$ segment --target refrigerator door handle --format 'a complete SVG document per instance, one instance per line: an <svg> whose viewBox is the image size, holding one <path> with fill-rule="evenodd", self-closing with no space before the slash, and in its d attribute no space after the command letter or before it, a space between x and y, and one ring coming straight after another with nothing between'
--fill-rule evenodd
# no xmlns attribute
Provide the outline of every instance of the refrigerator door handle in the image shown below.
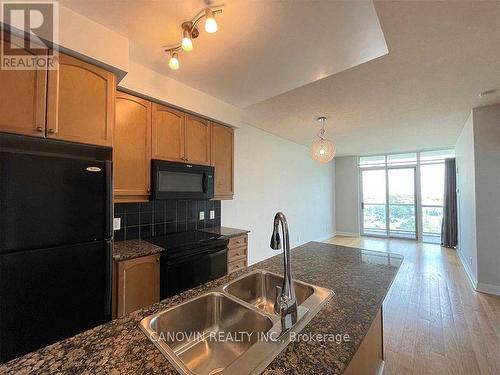
<svg viewBox="0 0 500 375"><path fill-rule="evenodd" d="M111 240L113 237L113 225L112 225L114 213L113 206L113 177L112 172L113 174L112 161L105 161L106 171L106 238L104 239Z"/></svg>

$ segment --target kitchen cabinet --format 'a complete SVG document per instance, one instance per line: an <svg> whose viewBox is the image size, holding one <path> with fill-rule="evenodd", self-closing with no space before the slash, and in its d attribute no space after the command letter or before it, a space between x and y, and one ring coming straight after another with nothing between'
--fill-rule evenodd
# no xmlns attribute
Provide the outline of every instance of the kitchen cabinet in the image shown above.
<svg viewBox="0 0 500 375"><path fill-rule="evenodd" d="M114 121L115 95L116 82L114 74L103 69L59 52L59 70L0 70L0 131L10 133L50 138L102 146L112 146L112 140ZM12 37L15 44L22 46L20 40ZM5 40L5 33L1 36Z"/></svg>
<svg viewBox="0 0 500 375"><path fill-rule="evenodd" d="M191 115L186 115L185 120L185 161L195 164L210 165L210 125L208 121Z"/></svg>
<svg viewBox="0 0 500 375"><path fill-rule="evenodd" d="M47 105L47 137L57 139L103 146L112 146L112 141L114 121L115 95L116 82L114 74L103 69L64 54L59 53L59 69L49 71L48 76Z"/></svg>
<svg viewBox="0 0 500 375"><path fill-rule="evenodd" d="M157 159L206 165L210 165L210 129L209 122L205 120L182 112L163 105L153 103L152 112L152 158Z"/></svg>
<svg viewBox="0 0 500 375"><path fill-rule="evenodd" d="M41 137L45 137L46 90L47 80L47 70L43 69L37 70L10 70L0 69L0 131L10 133ZM11 43L22 49L23 44L21 40L14 37L12 37ZM1 33L0 36L4 42L6 38L5 33ZM26 54L30 54L28 50L24 50Z"/></svg>
<svg viewBox="0 0 500 375"><path fill-rule="evenodd" d="M116 277L117 283L116 289L117 301L117 318L139 309L153 304L160 301L160 254L154 254L133 259L115 262Z"/></svg>
<svg viewBox="0 0 500 375"><path fill-rule="evenodd" d="M184 140L184 127L185 115L181 112L163 105L152 103L153 116L152 121L152 158L155 159L183 162L185 158L185 154L184 149L185 145Z"/></svg>
<svg viewBox="0 0 500 375"><path fill-rule="evenodd" d="M114 146L113 150L114 172L114 190L115 202L145 201L149 199L150 191L151 147L151 102L122 92L116 92L116 117L114 131Z"/></svg>
<svg viewBox="0 0 500 375"><path fill-rule="evenodd" d="M240 236L230 238L228 245L228 251L227 255L228 263L228 274L246 267L248 264L247 258L248 250L248 236L249 235L245 234Z"/></svg>
<svg viewBox="0 0 500 375"><path fill-rule="evenodd" d="M380 309L356 353L347 367L344 374L349 375L367 375L380 374L383 363L383 320L382 309Z"/></svg>
<svg viewBox="0 0 500 375"><path fill-rule="evenodd" d="M215 176L214 199L232 199L234 192L234 130L231 128L211 122L211 158L212 164L215 168Z"/></svg>

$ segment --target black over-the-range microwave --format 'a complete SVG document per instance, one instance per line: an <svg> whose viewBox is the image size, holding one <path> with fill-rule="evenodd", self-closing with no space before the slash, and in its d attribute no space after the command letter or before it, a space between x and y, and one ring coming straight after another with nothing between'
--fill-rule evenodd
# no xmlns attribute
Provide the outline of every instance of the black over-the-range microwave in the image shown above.
<svg viewBox="0 0 500 375"><path fill-rule="evenodd" d="M208 166L165 161L152 159L152 199L211 199L214 195L214 167Z"/></svg>

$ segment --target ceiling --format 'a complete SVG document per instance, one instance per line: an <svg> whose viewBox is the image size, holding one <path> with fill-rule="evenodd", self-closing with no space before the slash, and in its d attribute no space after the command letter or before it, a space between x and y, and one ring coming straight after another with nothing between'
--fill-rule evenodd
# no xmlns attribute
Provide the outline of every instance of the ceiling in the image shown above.
<svg viewBox="0 0 500 375"><path fill-rule="evenodd" d="M113 0L104 2L100 0L63 0L63 4L84 15L127 37L131 43L131 59L228 103L243 108L386 54L387 48L373 4L369 1L340 2L332 1L309 2L305 1L263 1L233 0L225 1L222 14L217 15L219 31L212 35L204 32L202 23L200 36L194 40L194 50L188 53L178 52L181 68L175 72L167 67L168 56L161 47L175 44L182 39L181 23L193 17L206 6L202 0L162 1Z"/></svg>
<svg viewBox="0 0 500 375"><path fill-rule="evenodd" d="M317 131L315 117L324 115L328 116L327 135L337 144L337 155L369 154L453 146L472 107L500 102L500 91L480 99L478 93L493 88L500 88L500 1L482 1L367 1L262 1L226 0L223 15L218 16L219 32L213 35L202 32L192 53L180 53L181 69L174 72L168 69L166 57L160 47L180 40L180 24L205 6L201 0L164 1L102 0L62 0L62 4L129 38L131 42L131 59L213 96L244 109L244 122L300 144L310 145Z"/></svg>

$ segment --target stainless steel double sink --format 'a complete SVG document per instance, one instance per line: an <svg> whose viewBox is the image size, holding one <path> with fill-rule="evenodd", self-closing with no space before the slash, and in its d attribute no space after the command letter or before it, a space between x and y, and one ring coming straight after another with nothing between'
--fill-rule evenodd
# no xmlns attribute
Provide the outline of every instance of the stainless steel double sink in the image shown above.
<svg viewBox="0 0 500 375"><path fill-rule="evenodd" d="M334 294L331 290L296 280L293 283L299 308L299 321L286 334L281 332L280 317L274 313L274 303L276 296L276 286L282 286L283 276L263 270L256 270L238 278L227 284L212 291L147 317L140 322L140 328L181 374L211 375L218 374L256 374L261 372L286 346L290 341L293 333L298 333Z"/></svg>

